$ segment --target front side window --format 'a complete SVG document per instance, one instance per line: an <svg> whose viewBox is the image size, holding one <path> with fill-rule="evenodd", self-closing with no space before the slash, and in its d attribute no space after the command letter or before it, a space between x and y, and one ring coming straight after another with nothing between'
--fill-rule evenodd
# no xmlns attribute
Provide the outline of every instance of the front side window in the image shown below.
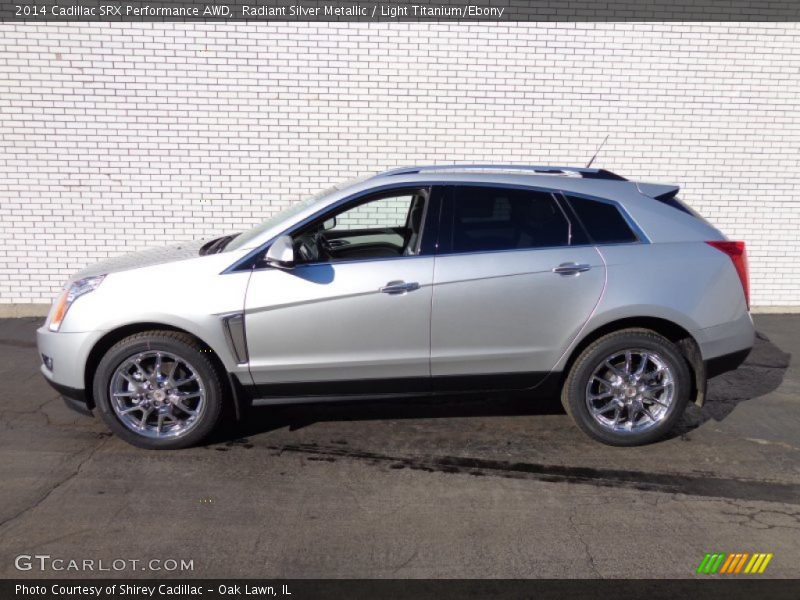
<svg viewBox="0 0 800 600"><path fill-rule="evenodd" d="M594 243L601 244L631 243L639 240L616 206L608 203L566 195L567 200Z"/></svg>
<svg viewBox="0 0 800 600"><path fill-rule="evenodd" d="M336 217L336 221L330 230L337 231L384 228L401 228L405 226L413 200L413 194L404 194L386 198L382 198L360 205L341 213Z"/></svg>
<svg viewBox="0 0 800 600"><path fill-rule="evenodd" d="M570 224L559 205L550 193L530 190L498 188L475 186L460 186L455 188L452 203L452 228L451 251L455 253L479 252L566 246L570 244Z"/></svg>
<svg viewBox="0 0 800 600"><path fill-rule="evenodd" d="M396 192L384 192L361 200L335 212L330 213L293 235L295 251L299 263L310 263L391 258L416 255L419 251L424 217L429 194L427 189L404 189Z"/></svg>
<svg viewBox="0 0 800 600"><path fill-rule="evenodd" d="M331 187L301 201L291 205L251 229L235 235L230 242L223 247L228 251L243 247L249 242L273 227L279 226L315 203L319 200L345 187L356 184L362 178L357 178Z"/></svg>

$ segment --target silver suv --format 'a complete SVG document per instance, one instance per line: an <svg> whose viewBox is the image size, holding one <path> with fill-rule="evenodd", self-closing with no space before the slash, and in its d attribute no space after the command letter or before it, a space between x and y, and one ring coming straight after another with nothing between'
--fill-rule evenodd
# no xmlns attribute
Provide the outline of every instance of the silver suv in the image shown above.
<svg viewBox="0 0 800 600"><path fill-rule="evenodd" d="M111 430L128 442L146 448L179 448L200 442L216 427L226 406L240 419L250 405L510 390L535 395L560 392L565 409L584 433L607 444L633 445L651 442L667 434L690 401L703 403L707 377L739 366L755 341L749 307L745 243L731 241L676 198L677 186L633 182L602 169L524 166L460 165L403 168L335 188L296 204L247 232L107 260L73 276L57 299L37 337L44 375L72 406L85 412L98 411Z"/></svg>

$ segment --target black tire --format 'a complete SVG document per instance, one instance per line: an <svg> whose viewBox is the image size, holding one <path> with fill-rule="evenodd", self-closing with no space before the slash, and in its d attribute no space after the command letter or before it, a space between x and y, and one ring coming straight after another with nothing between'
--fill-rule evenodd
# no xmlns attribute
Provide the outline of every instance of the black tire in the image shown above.
<svg viewBox="0 0 800 600"><path fill-rule="evenodd" d="M691 374L688 364L675 345L665 338L650 330L637 328L621 330L607 335L590 344L576 359L563 385L561 398L564 408L578 427L589 436L605 444L617 446L633 446L651 443L664 437L673 427L684 411L691 392ZM608 356L631 349L641 349L657 353L671 371L674 385L673 399L666 411L662 420L648 429L638 432L617 432L600 424L591 414L587 405L587 386L594 371Z"/></svg>
<svg viewBox="0 0 800 600"><path fill-rule="evenodd" d="M224 397L224 388L220 374L211 360L208 348L191 336L180 332L155 330L136 334L123 339L106 352L95 371L92 388L95 403L103 420L114 434L131 444L145 449L174 449L185 448L199 443L213 431L221 419ZM128 359L140 353L149 351L164 351L180 358L191 364L205 391L205 407L190 429L178 437L160 438L148 437L135 432L123 423L111 405L110 394L111 380L116 370Z"/></svg>

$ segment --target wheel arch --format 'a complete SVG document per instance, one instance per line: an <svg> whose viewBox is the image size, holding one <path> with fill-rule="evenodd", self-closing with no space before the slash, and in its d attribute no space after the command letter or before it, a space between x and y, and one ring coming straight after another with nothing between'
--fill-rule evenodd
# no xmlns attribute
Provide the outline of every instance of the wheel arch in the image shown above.
<svg viewBox="0 0 800 600"><path fill-rule="evenodd" d="M700 407L704 403L706 390L706 371L699 344L693 335L687 329L673 321L664 318L648 316L635 316L616 319L605 323L581 335L570 350L560 376L560 384L563 384L575 361L585 348L600 338L610 333L624 329L639 328L651 330L667 339L676 345L688 363L692 375L691 392L693 401Z"/></svg>
<svg viewBox="0 0 800 600"><path fill-rule="evenodd" d="M102 358L116 343L129 336L148 331L169 331L178 332L192 337L209 350L209 357L217 370L224 385L226 394L231 394L234 386L229 373L216 350L202 338L196 334L176 326L159 322L138 322L121 326L109 331L95 343L88 355L84 369L84 382L87 407L92 410L95 406L93 394L93 380L98 366Z"/></svg>

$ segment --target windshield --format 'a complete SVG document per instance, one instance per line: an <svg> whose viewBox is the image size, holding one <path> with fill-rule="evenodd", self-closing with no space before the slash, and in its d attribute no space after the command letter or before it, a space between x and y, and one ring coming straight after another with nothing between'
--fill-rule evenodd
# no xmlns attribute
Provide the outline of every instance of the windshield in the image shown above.
<svg viewBox="0 0 800 600"><path fill-rule="evenodd" d="M342 186L333 186L306 199L291 205L263 222L255 227L242 233L235 238L226 246L225 250L234 250L245 246L248 242L262 233L299 213L321 198L339 189Z"/></svg>

